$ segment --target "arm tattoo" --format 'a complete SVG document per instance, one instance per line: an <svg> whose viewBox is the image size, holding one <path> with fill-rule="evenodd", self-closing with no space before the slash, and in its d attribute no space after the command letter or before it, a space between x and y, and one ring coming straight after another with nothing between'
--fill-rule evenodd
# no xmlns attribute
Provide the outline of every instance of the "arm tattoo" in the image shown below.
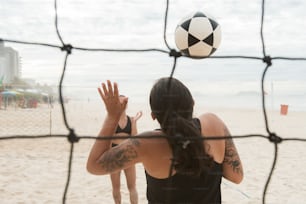
<svg viewBox="0 0 306 204"><path fill-rule="evenodd" d="M224 162L231 166L233 171L239 174L243 174L243 171L242 171L240 159L234 144L232 138L229 138L225 140L225 153ZM225 127L224 131L225 135L226 136L230 136L230 134L227 128Z"/></svg>
<svg viewBox="0 0 306 204"><path fill-rule="evenodd" d="M140 145L139 141L136 139L130 139L127 143L127 144L121 147L119 146L114 148L110 151L109 152L105 152L103 156L100 160L99 162L103 169L104 168L107 172L111 172L113 171L124 167L125 163L129 162L138 157L137 150L136 152L135 147Z"/></svg>

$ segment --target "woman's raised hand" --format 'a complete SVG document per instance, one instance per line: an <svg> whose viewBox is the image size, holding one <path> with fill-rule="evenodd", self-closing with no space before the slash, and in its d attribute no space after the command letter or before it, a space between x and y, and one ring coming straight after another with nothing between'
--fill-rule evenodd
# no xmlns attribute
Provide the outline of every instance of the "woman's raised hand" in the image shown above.
<svg viewBox="0 0 306 204"><path fill-rule="evenodd" d="M137 112L137 113L134 118L136 122L142 115L142 111L141 111Z"/></svg>
<svg viewBox="0 0 306 204"><path fill-rule="evenodd" d="M107 80L107 82L101 84L102 88L100 87L99 86L98 91L105 105L107 112L109 116L117 117L121 117L120 116L125 109L128 101L128 98L126 97L122 100L120 102L119 97L119 95L118 86L116 82L113 83L113 86L110 80Z"/></svg>

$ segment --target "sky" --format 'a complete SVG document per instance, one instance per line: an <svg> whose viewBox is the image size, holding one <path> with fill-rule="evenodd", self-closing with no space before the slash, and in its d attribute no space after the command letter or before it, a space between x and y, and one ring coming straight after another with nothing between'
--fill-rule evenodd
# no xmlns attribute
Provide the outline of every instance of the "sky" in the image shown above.
<svg viewBox="0 0 306 204"><path fill-rule="evenodd" d="M143 1L139 0L122 1L116 0L66 0L57 2L58 12L58 25L60 33L65 43L78 47L99 48L133 48L137 49L156 48L167 50L163 39L164 19L166 0ZM213 15L221 26L222 38L220 46L213 56L240 55L263 57L260 35L261 5L261 0L216 0L212 1L196 0L190 1L176 0L170 1L169 8L166 38L170 46L175 48L174 35L175 28L180 20L194 11L200 11ZM171 70L173 60L163 53L89 53L73 50L73 55L69 58L65 83L70 86L87 86L91 88L101 80L108 78L116 78L127 83L131 87L125 91L134 90L138 83L142 83L146 88L152 85L145 82L152 81L160 76L169 75ZM179 59L178 67L175 74L188 82L196 91L200 92L199 83L205 86L208 93L234 93L258 91L260 78L265 64L260 61L227 60L209 59L201 60ZM305 57L306 39L306 11L306 2L302 0L270 0L265 2L264 34L267 56ZM54 20L55 14L53 0L0 0L0 19L6 19L0 21L0 38L61 45L56 33ZM32 78L41 83L57 84L63 68L64 53L53 48L6 43L19 51L21 59L23 77ZM306 94L306 63L301 61L295 62L275 61L266 79L273 80L275 90L287 91L292 92L291 87L299 93Z"/></svg>
<svg viewBox="0 0 306 204"><path fill-rule="evenodd" d="M166 1L160 0L145 2L138 0L124 2L117 0L95 0L81 1L81 0L57 1L60 32L65 42L80 46L101 47L158 47L165 48L162 37L165 6ZM168 37L170 45L175 46L173 36L176 25L186 15L198 10L208 12L216 18L221 25L223 34L222 52L227 53L235 51L235 53L247 50L252 54L261 50L260 37L259 32L260 26L261 0L230 0L225 2L220 0L212 1L188 1L178 0L170 2L168 20ZM0 18L5 20L0 21L0 37L20 40L46 42L58 44L59 40L57 38L54 26L54 0L0 0ZM306 32L305 23L305 15L306 1L271 0L266 2L264 31L268 52L275 55L284 54L299 54L294 52L306 42L306 35L299 35ZM133 40L137 40L137 45ZM255 51L250 51L251 47Z"/></svg>

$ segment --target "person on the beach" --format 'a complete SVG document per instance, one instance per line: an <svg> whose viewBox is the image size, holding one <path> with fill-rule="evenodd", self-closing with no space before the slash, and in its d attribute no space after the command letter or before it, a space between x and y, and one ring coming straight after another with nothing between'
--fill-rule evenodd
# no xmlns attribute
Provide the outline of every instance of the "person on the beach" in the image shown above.
<svg viewBox="0 0 306 204"><path fill-rule="evenodd" d="M136 135L137 133L137 120L142 116L142 112L141 111L136 114L135 117L131 117L126 114L126 108L121 114L114 136L129 136ZM124 169L127 185L129 191L131 204L137 204L138 202L138 195L136 187L136 170L134 164L129 167ZM121 171L119 171L111 174L110 174L112 185L112 191L113 197L115 204L121 204L120 179L120 177ZM125 138L121 139L115 139L111 141L111 147L115 147L121 143L124 139ZM119 98L123 103L123 101L126 97L120 94Z"/></svg>
<svg viewBox="0 0 306 204"><path fill-rule="evenodd" d="M193 118L193 110L194 102L191 94L187 87L181 82L174 78L161 78L155 84L151 90L150 97L151 114L153 119L159 122L161 129L146 132L136 135L141 137L128 139L111 149L111 141L107 140L96 140L89 155L87 165L87 170L91 173L97 175L109 174L134 165L137 163L142 163L144 167L147 181L147 197L148 203L172 203L170 204L179 203L198 204L207 203L221 203L221 193L220 186L222 177L239 184L243 178L243 171L242 164L228 129L221 119L211 113L202 114L197 118ZM107 110L107 115L98 136L101 137L115 135L115 131L119 120L122 113L125 109L128 99L120 100L119 96L118 85L107 80L107 83L102 83L102 88L98 89ZM216 137L217 139L209 141L210 137Z"/></svg>

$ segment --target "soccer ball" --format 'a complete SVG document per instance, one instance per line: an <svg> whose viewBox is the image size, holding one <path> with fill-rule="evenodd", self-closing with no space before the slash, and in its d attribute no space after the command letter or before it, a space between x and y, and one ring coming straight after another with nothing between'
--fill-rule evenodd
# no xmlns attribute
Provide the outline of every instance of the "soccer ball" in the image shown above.
<svg viewBox="0 0 306 204"><path fill-rule="evenodd" d="M177 47L183 55L193 58L204 58L208 57L216 51L220 44L221 38L221 31L220 26L217 22L213 17L202 12L196 12L184 18L183 18L177 26L175 32L175 42Z"/></svg>

